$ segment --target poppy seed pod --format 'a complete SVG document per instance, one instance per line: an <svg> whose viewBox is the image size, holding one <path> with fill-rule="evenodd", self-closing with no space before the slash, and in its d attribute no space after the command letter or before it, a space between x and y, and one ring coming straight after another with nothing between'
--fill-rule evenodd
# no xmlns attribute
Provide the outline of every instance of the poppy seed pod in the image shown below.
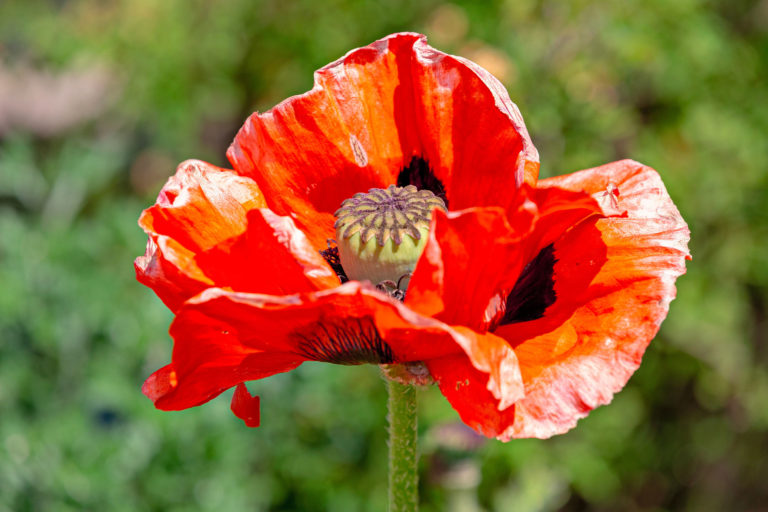
<svg viewBox="0 0 768 512"><path fill-rule="evenodd" d="M387 283L400 290L404 290L425 245L429 231L432 210L436 208L446 211L443 201L428 190L418 190L415 186L397 187L392 185L386 189L371 189L366 193L360 193L342 202L342 207L334 213L337 218L335 225L340 262L348 278L355 280L368 280L375 284Z"/></svg>

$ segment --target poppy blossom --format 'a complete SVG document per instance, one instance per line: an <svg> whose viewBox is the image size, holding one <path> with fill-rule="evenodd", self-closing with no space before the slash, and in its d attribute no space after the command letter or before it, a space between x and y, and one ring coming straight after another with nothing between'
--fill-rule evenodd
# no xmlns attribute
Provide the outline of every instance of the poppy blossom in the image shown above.
<svg viewBox="0 0 768 512"><path fill-rule="evenodd" d="M476 63L435 50L419 35L402 32L353 51L316 72L314 89L249 117L227 152L232 171L199 161L183 162L138 222L149 236L146 253L135 262L138 280L152 288L176 316L169 331L174 341L172 362L149 376L142 389L160 410L176 410L196 406L237 385L231 409L251 427L259 424L259 399L250 395L243 383L296 368L305 361L351 364L371 363L399 369L412 382L431 377L467 425L492 438L547 437L570 429L595 406L608 403L638 367L644 350L655 335L675 294L674 280L685 272L689 231L655 170L629 159L555 178L538 180L539 158L519 112L502 85ZM406 242L411 244L410 263L400 264Z"/></svg>

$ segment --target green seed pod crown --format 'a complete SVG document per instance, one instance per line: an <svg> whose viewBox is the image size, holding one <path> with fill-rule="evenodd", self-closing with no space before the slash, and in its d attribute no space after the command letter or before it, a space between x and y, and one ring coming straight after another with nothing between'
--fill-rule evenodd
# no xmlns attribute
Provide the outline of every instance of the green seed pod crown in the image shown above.
<svg viewBox="0 0 768 512"><path fill-rule="evenodd" d="M335 213L337 220L335 224L336 236L341 263L348 277L355 280L369 280L375 284L388 280L397 282L400 278L412 271L424 247L429 230L432 211L436 208L446 210L444 202L428 190L418 190L415 186L397 187L392 185L385 189L372 188L366 193L358 193L342 202L341 206Z"/></svg>

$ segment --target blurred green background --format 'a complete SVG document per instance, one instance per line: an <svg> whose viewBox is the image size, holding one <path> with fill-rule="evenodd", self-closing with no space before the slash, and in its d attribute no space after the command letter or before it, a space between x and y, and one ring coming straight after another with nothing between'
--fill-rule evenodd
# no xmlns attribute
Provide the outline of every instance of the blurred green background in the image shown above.
<svg viewBox="0 0 768 512"><path fill-rule="evenodd" d="M475 60L501 79L524 115L547 177L630 156L658 169L692 230L692 260L665 325L626 389L567 434L550 440L484 441L469 434L435 388L420 393L422 511L537 510L768 511L768 208L768 1L637 0L611 3L549 0L384 2L285 0L1 0L0 5L0 511L109 511L384 510L386 493L385 390L376 368L312 364L251 386L262 398L262 428L251 430L229 413L229 393L201 408L175 413L158 412L139 391L143 379L170 359L169 313L152 292L135 282L131 260L144 252L145 237L135 222L179 161L194 157L226 166L224 151L247 115L312 87L312 70L393 31L412 30L426 33L434 47Z"/></svg>

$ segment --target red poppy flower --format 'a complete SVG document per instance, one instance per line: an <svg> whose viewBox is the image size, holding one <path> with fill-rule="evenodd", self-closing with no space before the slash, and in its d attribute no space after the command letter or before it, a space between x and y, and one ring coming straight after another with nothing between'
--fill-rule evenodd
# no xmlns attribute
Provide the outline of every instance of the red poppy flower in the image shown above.
<svg viewBox="0 0 768 512"><path fill-rule="evenodd" d="M513 437L546 437L566 431L595 407L609 402L638 366L644 350L657 331L675 294L674 280L686 270L688 230L654 169L626 160L538 182L538 156L517 109L500 83L477 64L433 50L419 34L395 34L351 53L316 72L314 88L246 121L227 153L234 171L197 161L184 161L139 222L149 236L146 254L136 260L137 279L152 288L177 315L169 331L174 339L172 362L149 377L142 390L162 410L178 410L199 405L237 385L231 409L251 426L259 425L258 398L248 394L243 383L295 368L305 361L426 367L464 422L483 434L506 440ZM335 238L335 214L344 200L373 188L387 189L390 185L426 190L443 199L448 211L434 209L425 245L403 297L384 292L375 282L348 280L329 239Z"/></svg>

